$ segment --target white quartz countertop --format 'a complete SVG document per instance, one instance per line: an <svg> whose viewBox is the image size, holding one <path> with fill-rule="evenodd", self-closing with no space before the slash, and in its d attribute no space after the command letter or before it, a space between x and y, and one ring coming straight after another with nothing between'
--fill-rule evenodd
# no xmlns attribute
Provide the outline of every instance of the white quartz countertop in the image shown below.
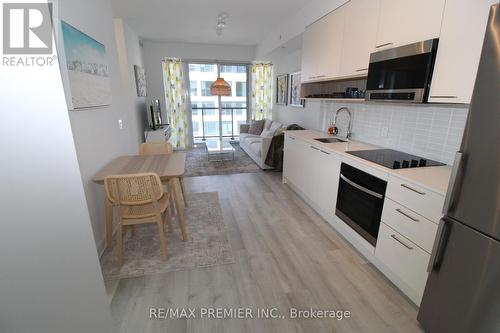
<svg viewBox="0 0 500 333"><path fill-rule="evenodd" d="M347 151L382 149L383 147L373 145L357 141L351 140L347 142L329 143L322 143L313 139L332 137L326 133L312 130L294 130L292 131L285 131L285 134L293 137L297 139L302 140L328 151L335 153L347 159L355 160L370 167L386 173L390 176L394 176L412 182L438 194L445 195L446 193L451 172L451 167L447 165L441 166L402 169L390 169L369 161L347 153Z"/></svg>

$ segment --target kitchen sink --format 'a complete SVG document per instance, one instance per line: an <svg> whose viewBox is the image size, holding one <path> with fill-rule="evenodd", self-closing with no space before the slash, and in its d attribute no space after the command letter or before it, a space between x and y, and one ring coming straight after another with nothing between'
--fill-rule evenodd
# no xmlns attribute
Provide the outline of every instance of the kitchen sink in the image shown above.
<svg viewBox="0 0 500 333"><path fill-rule="evenodd" d="M315 138L314 140L318 141L322 143L330 143L343 142L347 142L347 140L338 138L331 137L329 138Z"/></svg>

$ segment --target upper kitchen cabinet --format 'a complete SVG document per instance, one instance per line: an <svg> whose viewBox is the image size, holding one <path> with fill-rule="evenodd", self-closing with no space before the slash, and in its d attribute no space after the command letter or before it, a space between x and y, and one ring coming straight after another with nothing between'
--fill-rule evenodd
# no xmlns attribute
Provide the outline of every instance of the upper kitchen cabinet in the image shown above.
<svg viewBox="0 0 500 333"><path fill-rule="evenodd" d="M375 49L377 36L377 26L379 17L380 5L380 0L352 0L345 5L345 21L340 72L340 76L367 76L370 54Z"/></svg>
<svg viewBox="0 0 500 333"><path fill-rule="evenodd" d="M481 52L490 6L498 2L496 0L447 0L443 20L437 56L430 90L429 102L458 103L470 103Z"/></svg>
<svg viewBox="0 0 500 333"><path fill-rule="evenodd" d="M342 42L344 34L344 26L345 6L342 6L314 23L307 27L304 33L303 38L302 71L302 82L320 81L335 78L340 75L340 67Z"/></svg>
<svg viewBox="0 0 500 333"><path fill-rule="evenodd" d="M425 40L439 37L445 1L446 0L380 0L380 13L377 36L376 48L381 49L403 45Z"/></svg>

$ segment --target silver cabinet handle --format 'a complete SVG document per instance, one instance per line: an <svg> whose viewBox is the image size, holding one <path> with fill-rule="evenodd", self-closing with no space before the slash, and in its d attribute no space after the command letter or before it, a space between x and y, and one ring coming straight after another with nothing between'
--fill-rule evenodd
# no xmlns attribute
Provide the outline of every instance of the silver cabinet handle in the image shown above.
<svg viewBox="0 0 500 333"><path fill-rule="evenodd" d="M397 208L399 209L396 209L397 212L406 217L415 222L419 222L420 220L415 218L401 210L401 209Z"/></svg>
<svg viewBox="0 0 500 333"><path fill-rule="evenodd" d="M413 250L413 247L410 246L405 243L394 234L392 234L391 237L398 242L408 249L411 250Z"/></svg>
<svg viewBox="0 0 500 333"><path fill-rule="evenodd" d="M369 68L365 68L361 69L357 69L356 72L367 71L368 69Z"/></svg>
<svg viewBox="0 0 500 333"><path fill-rule="evenodd" d="M310 76L309 79L312 79L325 77L325 75L319 75L315 76Z"/></svg>
<svg viewBox="0 0 500 333"><path fill-rule="evenodd" d="M442 212L444 214L446 214L451 204L451 196L456 183L457 175L461 165L463 157L463 153L461 152L456 152L456 153L453 165L451 172L450 180L448 186L448 188L443 207Z"/></svg>
<svg viewBox="0 0 500 333"><path fill-rule="evenodd" d="M329 155L330 155L332 154L323 150L320 151L323 153Z"/></svg>
<svg viewBox="0 0 500 333"><path fill-rule="evenodd" d="M315 150L318 150L319 152L320 149L316 147L312 146L309 147Z"/></svg>
<svg viewBox="0 0 500 333"><path fill-rule="evenodd" d="M401 186L416 193L421 195L425 195L426 193L415 189L405 184L401 184Z"/></svg>
<svg viewBox="0 0 500 333"><path fill-rule="evenodd" d="M360 185L349 179L342 174L340 174L340 178L346 182L350 185L372 196L381 199L383 199L384 196L383 195L371 190L364 187Z"/></svg>
<svg viewBox="0 0 500 333"><path fill-rule="evenodd" d="M295 138L290 136L288 137L292 140L295 140Z"/></svg>
<svg viewBox="0 0 500 333"><path fill-rule="evenodd" d="M429 97L431 98L435 98L450 99L454 99L458 98L458 96L446 95L433 95Z"/></svg>
<svg viewBox="0 0 500 333"><path fill-rule="evenodd" d="M393 45L393 43L392 42L388 42L388 43L381 44L377 46L376 47L376 48L380 48L386 46Z"/></svg>

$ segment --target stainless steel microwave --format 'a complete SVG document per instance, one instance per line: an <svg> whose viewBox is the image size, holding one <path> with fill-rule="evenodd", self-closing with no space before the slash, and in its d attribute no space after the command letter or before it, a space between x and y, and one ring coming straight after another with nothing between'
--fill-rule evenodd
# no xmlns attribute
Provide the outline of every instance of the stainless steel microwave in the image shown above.
<svg viewBox="0 0 500 333"><path fill-rule="evenodd" d="M381 101L419 103L423 103L427 102L437 49L438 43L438 39L432 39L372 53L370 58L365 99L371 101Z"/></svg>

